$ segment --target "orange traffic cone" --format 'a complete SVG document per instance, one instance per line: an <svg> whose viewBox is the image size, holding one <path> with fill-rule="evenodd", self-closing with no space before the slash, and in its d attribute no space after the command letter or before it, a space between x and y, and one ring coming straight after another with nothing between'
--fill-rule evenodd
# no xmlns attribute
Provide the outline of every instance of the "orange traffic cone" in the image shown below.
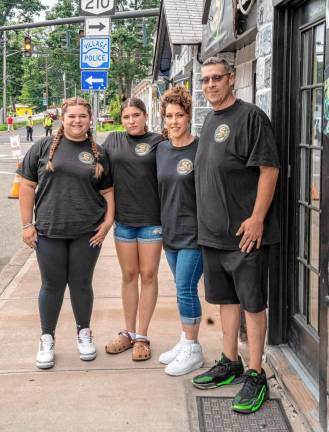
<svg viewBox="0 0 329 432"><path fill-rule="evenodd" d="M16 173L14 179L13 183L12 188L8 197L10 199L18 199L19 197L19 193L21 180L21 176L20 176L17 174ZM21 166L21 163L17 163L17 168Z"/></svg>

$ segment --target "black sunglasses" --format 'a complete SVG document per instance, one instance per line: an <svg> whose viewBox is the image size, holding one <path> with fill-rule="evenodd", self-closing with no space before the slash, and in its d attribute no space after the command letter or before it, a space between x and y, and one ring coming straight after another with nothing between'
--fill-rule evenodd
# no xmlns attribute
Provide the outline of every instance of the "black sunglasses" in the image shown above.
<svg viewBox="0 0 329 432"><path fill-rule="evenodd" d="M226 73L224 74L218 74L210 76L207 76L199 79L199 81L203 84L209 84L210 80L212 80L214 82L218 82L222 81L223 78L227 75L231 75L231 73Z"/></svg>

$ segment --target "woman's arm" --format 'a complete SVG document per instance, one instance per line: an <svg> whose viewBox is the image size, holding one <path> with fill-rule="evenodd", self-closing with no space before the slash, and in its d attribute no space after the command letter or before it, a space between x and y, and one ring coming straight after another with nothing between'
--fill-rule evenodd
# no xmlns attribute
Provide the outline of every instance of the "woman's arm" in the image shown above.
<svg viewBox="0 0 329 432"><path fill-rule="evenodd" d="M107 207L103 223L96 229L96 233L90 240L90 245L94 247L97 246L101 246L101 245L112 226L114 220L115 210L114 194L113 187L108 189L100 191L107 203Z"/></svg>
<svg viewBox="0 0 329 432"><path fill-rule="evenodd" d="M21 182L19 197L21 218L22 222L23 234L23 241L30 247L34 249L36 248L37 232L33 224L33 211L35 199L35 190L37 186L37 183L23 178Z"/></svg>

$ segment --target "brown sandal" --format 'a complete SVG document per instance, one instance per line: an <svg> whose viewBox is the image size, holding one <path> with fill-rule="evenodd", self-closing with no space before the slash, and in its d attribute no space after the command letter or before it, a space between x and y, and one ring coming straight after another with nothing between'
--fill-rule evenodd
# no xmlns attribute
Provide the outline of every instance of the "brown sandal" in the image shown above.
<svg viewBox="0 0 329 432"><path fill-rule="evenodd" d="M142 338L136 338L133 343L133 345L132 360L137 361L144 361L150 359L151 357L150 341Z"/></svg>
<svg viewBox="0 0 329 432"><path fill-rule="evenodd" d="M117 337L115 338L105 346L105 351L110 354L116 354L121 353L133 347L134 340L131 337L127 330L123 330L119 332Z"/></svg>

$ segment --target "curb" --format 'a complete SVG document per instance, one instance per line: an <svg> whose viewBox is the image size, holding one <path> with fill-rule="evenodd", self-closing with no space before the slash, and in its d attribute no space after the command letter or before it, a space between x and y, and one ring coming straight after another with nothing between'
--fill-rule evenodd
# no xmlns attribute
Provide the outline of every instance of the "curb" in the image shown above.
<svg viewBox="0 0 329 432"><path fill-rule="evenodd" d="M4 267L0 273L0 297L2 294L13 280L19 272L33 252L34 251L27 246L22 246L11 259L8 264Z"/></svg>

